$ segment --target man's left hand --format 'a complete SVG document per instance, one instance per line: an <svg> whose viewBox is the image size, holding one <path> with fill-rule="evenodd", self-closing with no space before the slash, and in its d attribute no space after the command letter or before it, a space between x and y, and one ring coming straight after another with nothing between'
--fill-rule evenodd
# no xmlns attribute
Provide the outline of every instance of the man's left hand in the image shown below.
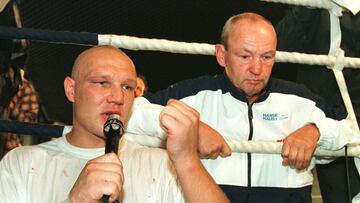
<svg viewBox="0 0 360 203"><path fill-rule="evenodd" d="M320 136L320 133L317 127L313 124L308 124L298 129L286 137L284 141L282 149L283 165L288 165L294 167L299 170L302 170L308 167L312 158L312 156L316 148L318 140Z"/></svg>

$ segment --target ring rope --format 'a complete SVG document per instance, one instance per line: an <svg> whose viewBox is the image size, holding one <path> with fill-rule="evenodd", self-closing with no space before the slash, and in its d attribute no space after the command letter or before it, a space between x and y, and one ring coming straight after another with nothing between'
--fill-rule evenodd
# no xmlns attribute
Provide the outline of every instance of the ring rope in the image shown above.
<svg viewBox="0 0 360 203"><path fill-rule="evenodd" d="M0 132L16 133L23 134L27 134L39 136L44 136L61 137L63 133L69 132L71 129L66 126L57 125L34 123L30 123L17 121L5 120L0 120ZM282 143L278 142L264 141L250 141L231 139L233 140L226 140L233 152L242 153L253 153L276 154L281 154ZM157 147L164 147L162 140L167 138L165 137L160 138L151 136L139 135L129 133L126 137L133 141L146 146ZM336 151L328 150L317 148L314 153L314 156L323 157L337 157L344 156L345 154L344 148ZM356 157L360 158L360 144L348 144L348 156ZM64 128L68 128L65 131Z"/></svg>
<svg viewBox="0 0 360 203"><path fill-rule="evenodd" d="M325 55L307 54L295 52L291 52L277 51L276 54L276 62L284 62L295 63L311 65L324 65L330 67L334 66L336 64L337 58L338 57L333 56ZM347 68L360 68L360 58L350 57L344 57L344 67Z"/></svg>
<svg viewBox="0 0 360 203"><path fill-rule="evenodd" d="M22 122L13 120L0 120L0 132L12 133L21 134L27 134L39 136L45 136L60 137L62 134L64 127L64 126L46 124Z"/></svg>
<svg viewBox="0 0 360 203"><path fill-rule="evenodd" d="M227 139L226 141L229 146L233 152L240 153L249 153L272 154L281 154L283 144L281 142L269 141L262 141L231 139ZM126 139L140 144L145 146L161 148L165 148L165 143L166 137L150 136L135 134L127 132L128 133L124 135ZM341 157L345 156L345 147L338 150L327 150L320 147L317 147L313 155L313 156L325 158L336 157ZM346 145L348 148L348 156L360 158L360 143L353 143Z"/></svg>
<svg viewBox="0 0 360 203"><path fill-rule="evenodd" d="M97 34L91 33L86 33L84 32L80 33L64 31L58 31L38 30L30 28L16 28L12 27L0 26L0 38L7 39L26 39L36 41L41 41L51 43L67 44L86 45L98 45Z"/></svg>
<svg viewBox="0 0 360 203"><path fill-rule="evenodd" d="M2 26L0 26L0 38L9 39L25 39L37 41L66 44L89 45L111 45L120 48L131 50L161 51L166 52L188 54L215 55L215 45L204 43L192 43L175 41L163 39L155 39L143 38L121 35L108 35L89 33L72 32L62 31L48 31L25 28L13 28ZM295 52L291 52L277 51L276 56L276 62L284 62L305 64L312 65L323 65L331 67L335 65L337 58L334 56L310 54L307 54ZM360 68L360 58L350 57L344 57L344 67L349 68Z"/></svg>
<svg viewBox="0 0 360 203"><path fill-rule="evenodd" d="M175 53L187 54L208 55L215 55L215 49L214 45L205 43L190 43L184 42L174 41L163 39L157 39L141 38L129 36L121 35L99 35L98 37L99 45L111 45L120 48L131 50L159 51Z"/></svg>
<svg viewBox="0 0 360 203"><path fill-rule="evenodd" d="M350 96L345 80L345 78L342 71L344 67L344 57L345 53L341 48L341 43L342 35L339 16L341 16L341 11L335 8L331 10L328 10L330 18L330 44L329 55L337 57L335 65L329 66L328 67L330 70L331 68L335 78L343 101L347 111L349 115L350 121L353 129L360 133L359 127L354 109L351 100Z"/></svg>
<svg viewBox="0 0 360 203"><path fill-rule="evenodd" d="M281 154L282 147L282 143L277 142L263 141L246 141L232 140L228 142L227 142L230 147L234 152L245 153L247 152L252 153L279 154ZM339 150L327 150L320 148L316 148L315 153L314 151L314 156L321 157L340 157L345 156L345 147ZM352 144L348 145L348 156L360 158L360 145L357 145Z"/></svg>

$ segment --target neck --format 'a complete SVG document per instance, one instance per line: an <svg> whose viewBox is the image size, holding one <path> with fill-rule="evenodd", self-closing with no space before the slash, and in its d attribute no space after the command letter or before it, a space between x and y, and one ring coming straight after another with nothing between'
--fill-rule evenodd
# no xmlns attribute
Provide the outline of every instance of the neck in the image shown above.
<svg viewBox="0 0 360 203"><path fill-rule="evenodd" d="M251 95L252 96L246 95L248 103L251 104L252 104L257 100L259 100L257 99L267 91L264 89L262 91L257 94Z"/></svg>
<svg viewBox="0 0 360 203"><path fill-rule="evenodd" d="M66 135L66 138L69 143L74 146L81 148L101 148L105 146L105 140L101 137L99 137L93 134L81 132L73 128L71 132Z"/></svg>
<svg viewBox="0 0 360 203"><path fill-rule="evenodd" d="M254 103L258 98L260 96L247 96L247 100L250 105Z"/></svg>

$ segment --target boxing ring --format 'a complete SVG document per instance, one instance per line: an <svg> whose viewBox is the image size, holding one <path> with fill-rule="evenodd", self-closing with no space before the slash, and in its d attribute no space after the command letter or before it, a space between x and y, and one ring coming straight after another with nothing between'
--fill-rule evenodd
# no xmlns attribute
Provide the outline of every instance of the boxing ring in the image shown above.
<svg viewBox="0 0 360 203"><path fill-rule="evenodd" d="M41 41L50 43L88 45L94 46L99 45L111 45L119 48L131 50L156 51L167 52L179 54L211 55L215 55L215 47L213 44L201 43L192 43L160 39L141 38L132 36L106 34L86 33L82 33L59 31L51 31L22 28L13 28L0 26L0 38L7 39L26 39L32 41ZM346 57L344 51L340 48L341 36L340 22L339 18L342 14L343 9L350 10L354 15L360 11L360 3L349 5L345 3L343 5L336 0L261 0L263 1L305 6L328 10L331 24L330 32L331 38L329 55L306 54L302 53L277 51L276 56L276 62L281 63L285 62L290 63L297 63L311 65L324 65L333 71L337 82L347 111L349 115L347 119L353 129L360 133L359 128L349 94L342 71L345 68L360 68L360 58ZM41 124L25 123L16 121L0 120L0 132L9 132L13 133L37 135L50 135L61 136L64 130L64 126L57 126ZM282 144L276 142L227 140L229 145L234 152L243 153L263 153L280 154L281 150ZM356 157L355 162L360 173L360 143L355 143L336 151L330 151L319 148L316 149L314 156L336 157L343 156L349 156ZM158 139L152 141L150 137L143 144L155 147L160 147L161 145ZM360 194L352 200L360 202ZM166 139L165 137L160 139Z"/></svg>

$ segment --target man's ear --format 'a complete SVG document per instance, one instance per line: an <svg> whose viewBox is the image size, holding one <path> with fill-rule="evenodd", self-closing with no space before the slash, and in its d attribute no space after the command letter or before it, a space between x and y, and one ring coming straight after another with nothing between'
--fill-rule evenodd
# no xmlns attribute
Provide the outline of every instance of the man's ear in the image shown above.
<svg viewBox="0 0 360 203"><path fill-rule="evenodd" d="M65 94L68 99L70 102L74 102L75 94L75 82L71 77L67 76L64 81L64 86Z"/></svg>
<svg viewBox="0 0 360 203"><path fill-rule="evenodd" d="M224 67L226 66L225 59L225 47L221 44L216 44L215 47L215 52L217 61L220 66Z"/></svg>

